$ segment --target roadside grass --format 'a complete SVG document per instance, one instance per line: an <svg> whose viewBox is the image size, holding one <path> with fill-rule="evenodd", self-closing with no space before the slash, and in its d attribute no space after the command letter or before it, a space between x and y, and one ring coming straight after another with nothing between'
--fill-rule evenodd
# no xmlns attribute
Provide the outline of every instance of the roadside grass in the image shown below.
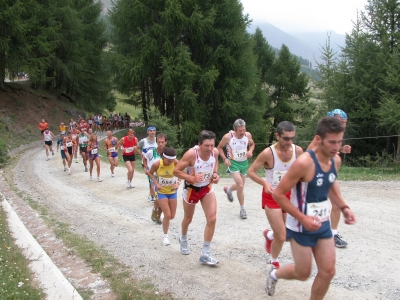
<svg viewBox="0 0 400 300"><path fill-rule="evenodd" d="M26 299L28 300L43 299L44 297L42 290L32 281L33 277L28 265L29 265L29 261L25 259L20 249L14 244L14 240L10 233L7 221L7 215L1 205L0 212L0 299L15 299L22 300Z"/></svg>
<svg viewBox="0 0 400 300"><path fill-rule="evenodd" d="M138 117L141 111L141 109L129 104L125 103L123 100L128 98L120 93L114 92L115 97L116 95L116 100L117 104L115 109L114 110L114 111L108 113L120 113L125 114L125 112L129 114L131 116L131 120L139 119L138 118Z"/></svg>
<svg viewBox="0 0 400 300"><path fill-rule="evenodd" d="M112 290L118 299L129 299L158 300L162 299L169 300L173 298L170 292L159 292L155 286L146 280L138 280L134 278L135 274L133 273L131 268L121 263L106 250L102 247L95 244L87 238L79 235L71 231L69 225L58 221L50 215L45 205L34 200L24 192L18 189L14 184L13 174L11 170L14 168L18 160L13 157L5 170L3 176L19 197L20 197L39 213L42 218L60 239L70 248L72 252L86 261L91 267L93 272L101 274L104 279L108 280ZM85 289L79 289L78 291L85 300L90 298L92 291ZM19 297L4 298L0 297L0 299L43 299L43 295L38 298L30 297L25 298ZM0 260L0 267L5 260L1 253L1 248L0 253L2 260ZM6 246L5 250L7 250L10 246ZM125 133L121 131L122 137ZM1 224L5 223L0 220Z"/></svg>

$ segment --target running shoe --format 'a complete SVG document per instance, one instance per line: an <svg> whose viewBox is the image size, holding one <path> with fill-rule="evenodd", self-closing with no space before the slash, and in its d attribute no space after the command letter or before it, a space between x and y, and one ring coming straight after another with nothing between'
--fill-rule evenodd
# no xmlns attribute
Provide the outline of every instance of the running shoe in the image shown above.
<svg viewBox="0 0 400 300"><path fill-rule="evenodd" d="M241 219L247 219L247 214L245 209L243 207L240 211L240 215Z"/></svg>
<svg viewBox="0 0 400 300"><path fill-rule="evenodd" d="M111 177L114 177L114 173L113 174L112 172Z"/></svg>
<svg viewBox="0 0 400 300"><path fill-rule="evenodd" d="M52 151L52 155L54 156L54 151Z"/></svg>
<svg viewBox="0 0 400 300"><path fill-rule="evenodd" d="M98 182L102 182L102 181L101 177L98 177L97 180Z"/></svg>
<svg viewBox="0 0 400 300"><path fill-rule="evenodd" d="M68 171L68 174L71 175L71 169L69 167Z"/></svg>
<svg viewBox="0 0 400 300"><path fill-rule="evenodd" d="M167 246L170 245L170 241L168 237L163 237L163 242L162 240L163 246Z"/></svg>
<svg viewBox="0 0 400 300"><path fill-rule="evenodd" d="M126 183L126 187L129 188L131 187L131 185L129 180L127 180Z"/></svg>
<svg viewBox="0 0 400 300"><path fill-rule="evenodd" d="M67 171L67 167L64 167L64 172Z"/></svg>
<svg viewBox="0 0 400 300"><path fill-rule="evenodd" d="M188 255L190 252L190 248L189 244L187 240L181 240L181 236L179 239L180 246L180 250L183 255Z"/></svg>
<svg viewBox="0 0 400 300"><path fill-rule="evenodd" d="M271 272L277 267L273 266L275 265L269 264L267 266L267 272L266 277L267 275L266 282L265 291L269 296L273 296L275 291L275 287L277 283L277 280L274 280L270 275Z"/></svg>
<svg viewBox="0 0 400 300"><path fill-rule="evenodd" d="M162 224L161 216L161 212L159 215L157 211L156 222L158 224Z"/></svg>
<svg viewBox="0 0 400 300"><path fill-rule="evenodd" d="M85 172L88 172L88 169L85 165Z"/></svg>
<svg viewBox="0 0 400 300"><path fill-rule="evenodd" d="M150 197L150 202L154 203L155 199L155 198L152 194Z"/></svg>
<svg viewBox="0 0 400 300"><path fill-rule="evenodd" d="M271 249L272 243L273 240L270 240L267 236L268 232L270 231L269 229L265 229L263 232L263 235L265 239L265 246L266 252L270 254L271 253Z"/></svg>
<svg viewBox="0 0 400 300"><path fill-rule="evenodd" d="M343 248L347 246L349 244L346 241L342 240L342 236L338 235L340 234L335 234L334 237L335 246L339 248Z"/></svg>
<svg viewBox="0 0 400 300"><path fill-rule="evenodd" d="M47 162L49 159L49 157L47 157L46 160Z"/></svg>
<svg viewBox="0 0 400 300"><path fill-rule="evenodd" d="M78 163L78 159L76 159L76 163Z"/></svg>
<svg viewBox="0 0 400 300"><path fill-rule="evenodd" d="M232 192L229 190L228 191L228 187L224 187L223 189L226 194L229 201L232 202L233 202L234 199L233 198Z"/></svg>
<svg viewBox="0 0 400 300"><path fill-rule="evenodd" d="M274 265L276 269L279 269L280 267L280 263L278 262L271 262L270 260L270 264Z"/></svg>
<svg viewBox="0 0 400 300"><path fill-rule="evenodd" d="M93 179L92 175L91 177L90 175L90 181L94 180Z"/></svg>
<svg viewBox="0 0 400 300"><path fill-rule="evenodd" d="M206 264L211 265L215 265L219 263L219 261L211 256L210 252L209 251L205 253L202 253L199 259L200 262Z"/></svg>
<svg viewBox="0 0 400 300"><path fill-rule="evenodd" d="M157 221L157 210L153 208L152 210L151 219L154 223L155 222Z"/></svg>

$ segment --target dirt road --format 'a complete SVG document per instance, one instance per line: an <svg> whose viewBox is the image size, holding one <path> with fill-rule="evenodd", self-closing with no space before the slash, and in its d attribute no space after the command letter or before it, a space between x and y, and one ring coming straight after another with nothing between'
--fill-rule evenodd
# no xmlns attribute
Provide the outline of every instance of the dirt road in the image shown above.
<svg viewBox="0 0 400 300"><path fill-rule="evenodd" d="M223 179L214 187L218 202L217 227L210 251L221 262L215 267L204 266L198 261L202 245L205 220L200 204L197 209L189 231L191 255L183 256L179 250L178 236L183 215L180 189L176 219L171 221L170 235L171 246L162 246L162 231L160 226L153 223L150 218L152 204L148 200L148 181L142 173L135 173L133 183L136 188L130 189L125 188L126 170L123 166L117 168L115 177L111 179L108 164L102 163L102 174L103 182L89 181L89 174L84 172L81 162L72 164L72 176L64 172L59 154L46 161L43 147L36 147L20 155L21 159L14 170L16 186L30 195L34 199L48 207L50 213L57 219L70 225L72 229L106 248L121 261L132 268L134 276L149 280L157 286L159 291L170 291L179 299L265 299L269 297L264 292L266 263L268 258L263 245L262 230L269 226L264 213L260 206L260 187L249 179L246 183L245 197L248 220L239 219L239 206L236 200L232 203L228 202L223 191L223 186L231 183L232 179ZM358 217L358 224L353 227L340 223L339 231L350 245L345 249L337 249L337 272L325 299L400 299L400 259L398 253L400 246L400 204L400 182L341 182L342 193ZM276 287L275 299L307 299L316 270L314 266L312 277L305 282L287 281L281 280ZM292 262L289 244L285 244L281 256L281 265Z"/></svg>

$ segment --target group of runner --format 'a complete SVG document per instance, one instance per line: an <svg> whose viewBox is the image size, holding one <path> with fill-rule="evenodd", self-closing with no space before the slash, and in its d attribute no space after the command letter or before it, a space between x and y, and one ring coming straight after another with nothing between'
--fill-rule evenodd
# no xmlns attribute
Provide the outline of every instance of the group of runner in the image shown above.
<svg viewBox="0 0 400 300"><path fill-rule="evenodd" d="M137 154L142 158L142 164L149 179L150 200L154 203L151 216L152 220L162 224L163 235L162 244L166 246L170 244L168 236L169 222L175 217L177 206L177 190L183 179L183 207L184 213L179 240L181 253L188 256L190 249L187 233L195 211L196 203L201 202L206 220L203 246L199 261L211 265L218 264L218 260L211 255L210 247L216 224L216 197L213 190L213 184L219 183L218 157L221 157L234 181L232 186L223 188L230 202L234 202L233 191L235 191L240 205L239 216L243 219L248 218L244 205L244 187L246 175L262 186L261 205L265 212L271 228L263 231L266 242L266 251L272 256L267 268L266 293L272 297L278 279L288 279L307 280L311 271L312 255L314 255L318 270L311 292L311 299L321 299L325 296L335 272L335 246L340 247L347 245L337 233L337 228L342 212L346 224L354 224L356 220L355 216L341 196L337 176L341 163L340 153L350 153L351 147L342 143L348 115L336 108L318 122L315 138L304 153L302 149L293 143L296 132L294 124L287 121L281 122L276 129L276 143L262 151L249 167L248 159L253 156L255 145L251 134L246 131L246 122L240 118L233 123L233 130L224 135L217 147L215 143L216 137L213 132L205 130L200 132L197 145L185 152L181 159L177 160L175 148L167 147L167 137L163 134L156 135L156 128L152 126L147 128L147 137L139 141L134 135L133 129L129 129L127 135L119 140L108 131L103 147L107 151L112 177L114 169L118 164L118 150L122 148L122 155L127 168L126 188L133 188L132 182ZM82 131L77 139L81 147L88 140L85 152L89 154L90 168L90 179L93 163L98 157L98 143L96 134L89 134ZM290 241L294 263L281 268L278 259L279 254L285 241ZM71 131L62 139L63 150L71 156L68 142L73 144ZM265 171L265 178L261 178L256 172L263 166ZM100 181L100 163L97 164L98 181ZM71 160L67 159L69 174ZM161 222L161 212L165 216Z"/></svg>

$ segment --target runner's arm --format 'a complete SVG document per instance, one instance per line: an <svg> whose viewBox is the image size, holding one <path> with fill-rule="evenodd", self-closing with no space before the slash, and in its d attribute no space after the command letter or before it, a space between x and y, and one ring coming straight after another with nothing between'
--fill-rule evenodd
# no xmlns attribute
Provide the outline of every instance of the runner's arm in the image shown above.
<svg viewBox="0 0 400 300"><path fill-rule="evenodd" d="M195 159L195 154L193 149L189 149L183 156L182 158L175 167L173 173L173 175L184 180L188 182L195 182L196 177L192 175L190 175L184 172L184 170L188 167L192 165L192 163Z"/></svg>
<svg viewBox="0 0 400 300"><path fill-rule="evenodd" d="M248 176L255 182L263 186L265 192L269 194L273 193L273 189L271 185L265 180L258 175L257 172L261 167L265 166L265 164L269 165L268 161L272 159L272 154L269 146L268 148L264 149L257 157L255 161L251 164L248 170Z"/></svg>
<svg viewBox="0 0 400 300"><path fill-rule="evenodd" d="M230 133L228 133L224 135L217 147L219 155L220 155L223 160L224 163L227 158L228 160L227 156L226 156L223 148L228 144L230 139L229 134Z"/></svg>
<svg viewBox="0 0 400 300"><path fill-rule="evenodd" d="M253 156L254 148L255 150L255 144L252 138L252 135L248 132L245 134L248 136L249 144L249 151L248 149L246 156L247 154L247 158L249 158Z"/></svg>

